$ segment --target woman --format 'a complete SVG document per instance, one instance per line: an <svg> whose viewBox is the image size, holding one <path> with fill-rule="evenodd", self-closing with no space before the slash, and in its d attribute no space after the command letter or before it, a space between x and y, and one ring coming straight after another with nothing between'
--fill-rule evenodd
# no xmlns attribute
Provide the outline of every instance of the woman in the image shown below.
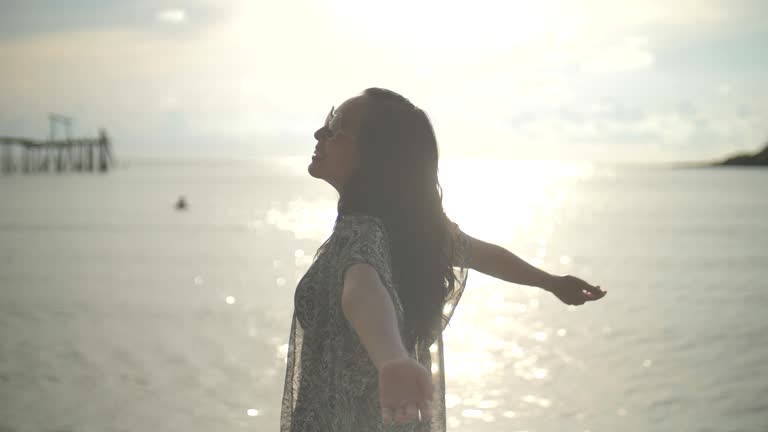
<svg viewBox="0 0 768 432"><path fill-rule="evenodd" d="M603 297L606 292L572 276L553 276L530 265L503 248L468 236L443 213L441 189L438 180L438 146L427 114L398 93L372 87L331 110L324 125L314 133L318 146L307 171L314 177L325 180L339 192L338 215L331 237L320 247L314 261L296 288L281 417L281 432L304 432L445 431L445 416L442 333L464 289L469 267L512 283L542 287L567 304L578 305Z"/></svg>

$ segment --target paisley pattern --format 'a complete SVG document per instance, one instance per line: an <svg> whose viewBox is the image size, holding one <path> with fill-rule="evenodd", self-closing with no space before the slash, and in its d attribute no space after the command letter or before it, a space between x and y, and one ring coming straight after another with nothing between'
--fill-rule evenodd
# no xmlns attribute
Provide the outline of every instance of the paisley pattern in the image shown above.
<svg viewBox="0 0 768 432"><path fill-rule="evenodd" d="M385 226L379 218L362 214L345 215L335 226L326 250L319 255L299 282L294 295L294 309L286 361L286 373L282 400L280 432L445 432L445 386L442 331L438 334L432 350L427 346L409 347L409 354L432 372L437 397L433 402L433 418L429 421L395 425L383 425L381 417L378 396L378 373L354 330L344 316L341 307L344 270L356 263L368 263L376 269L395 306L399 328L403 329L403 309L392 279L390 250ZM454 252L454 271L457 278L455 294L446 301L445 315L450 317L465 287L471 256L470 240L456 224L446 219L450 227Z"/></svg>

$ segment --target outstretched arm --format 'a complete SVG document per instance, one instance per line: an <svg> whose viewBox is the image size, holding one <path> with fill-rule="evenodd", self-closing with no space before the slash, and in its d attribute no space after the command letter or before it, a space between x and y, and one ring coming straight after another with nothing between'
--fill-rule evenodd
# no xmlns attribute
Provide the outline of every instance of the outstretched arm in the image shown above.
<svg viewBox="0 0 768 432"><path fill-rule="evenodd" d="M508 282L541 288L552 293L564 303L579 305L591 300L596 300L602 297L607 293L598 286L591 285L581 279L570 275L558 276L548 273L528 263L503 247L477 239L468 236L470 240L472 249L472 259L471 268L480 272Z"/></svg>
<svg viewBox="0 0 768 432"><path fill-rule="evenodd" d="M408 357L408 353L404 347L400 335L394 305L376 270L370 264L353 264L345 273L342 297L342 311L366 349L374 365L378 368L384 363L394 359Z"/></svg>
<svg viewBox="0 0 768 432"><path fill-rule="evenodd" d="M402 423L417 420L419 411L422 419L429 419L432 415L432 401L434 397L434 388L431 377L431 372L410 356L403 345L398 326L395 307L376 270L369 264L359 263L349 267L345 274L342 297L342 311L356 333L378 371L379 395L382 419L384 423Z"/></svg>
<svg viewBox="0 0 768 432"><path fill-rule="evenodd" d="M546 290L552 285L556 276L548 273L529 264L508 250L495 244L489 243L470 237L472 252L472 259L471 268L480 272L508 282L524 285L539 287Z"/></svg>

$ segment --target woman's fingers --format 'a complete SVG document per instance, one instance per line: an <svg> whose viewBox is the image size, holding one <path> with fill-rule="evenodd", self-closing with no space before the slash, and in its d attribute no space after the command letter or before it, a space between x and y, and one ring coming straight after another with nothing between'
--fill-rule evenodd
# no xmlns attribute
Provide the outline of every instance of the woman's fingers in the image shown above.
<svg viewBox="0 0 768 432"><path fill-rule="evenodd" d="M594 286L579 278L570 275L566 275L559 278L556 287L552 292L559 300L568 305L582 305L589 301L593 301L598 300L605 296L607 292L601 289L600 286Z"/></svg>
<svg viewBox="0 0 768 432"><path fill-rule="evenodd" d="M427 402L416 403L412 403L399 407L386 407L382 408L382 420L384 424L397 424L415 421L419 421L419 411L421 411L421 420L425 421L432 418L432 412L431 401L425 401Z"/></svg>
<svg viewBox="0 0 768 432"><path fill-rule="evenodd" d="M587 301L592 301L597 300L603 297L607 293L598 286L594 286L579 278L575 278L576 286L578 286L578 292L580 295L580 299L579 301L581 305Z"/></svg>
<svg viewBox="0 0 768 432"><path fill-rule="evenodd" d="M382 420L384 424L389 424L393 423L394 419L394 414L392 409L388 407L382 407Z"/></svg>
<svg viewBox="0 0 768 432"><path fill-rule="evenodd" d="M600 294L595 295L593 294L588 294L588 301L593 301L598 300L604 297L606 293L607 292L603 292Z"/></svg>
<svg viewBox="0 0 768 432"><path fill-rule="evenodd" d="M422 402L419 404L419 409L421 413L421 420L423 421L427 421L431 419L433 414L432 411L432 402L431 400L427 400Z"/></svg>
<svg viewBox="0 0 768 432"><path fill-rule="evenodd" d="M421 412L421 420L428 419L432 417L432 408L430 404L434 396L434 386L430 372L413 358L400 361L391 362L380 368L379 373L379 398L381 406L382 420L384 424L398 424L419 421Z"/></svg>
<svg viewBox="0 0 768 432"><path fill-rule="evenodd" d="M400 417L401 421L405 422L410 421L414 421L418 420L418 409L415 404L408 404L405 409L400 411L401 416Z"/></svg>
<svg viewBox="0 0 768 432"><path fill-rule="evenodd" d="M584 290L585 296L586 297L588 301L592 301L597 300L605 296L607 292L602 290L598 287L591 287L594 289L590 290Z"/></svg>
<svg viewBox="0 0 768 432"><path fill-rule="evenodd" d="M594 286L582 280L578 280L581 282L581 289L593 295L598 297L603 295L605 291L601 290L600 286Z"/></svg>

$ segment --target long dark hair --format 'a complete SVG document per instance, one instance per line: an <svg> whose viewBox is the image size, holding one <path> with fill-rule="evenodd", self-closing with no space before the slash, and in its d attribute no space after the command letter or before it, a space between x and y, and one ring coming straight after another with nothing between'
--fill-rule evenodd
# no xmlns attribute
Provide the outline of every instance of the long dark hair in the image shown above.
<svg viewBox="0 0 768 432"><path fill-rule="evenodd" d="M381 88L368 88L363 93L365 100L358 136L360 160L358 168L343 187L339 198L337 224L345 214L354 212L376 216L383 221L389 238L394 280L405 312L406 344L412 347L419 343L432 343L448 319L443 313L444 301L455 292L456 277L451 266L453 249L442 202L442 191L438 178L438 147L434 131L427 114L400 94Z"/></svg>

